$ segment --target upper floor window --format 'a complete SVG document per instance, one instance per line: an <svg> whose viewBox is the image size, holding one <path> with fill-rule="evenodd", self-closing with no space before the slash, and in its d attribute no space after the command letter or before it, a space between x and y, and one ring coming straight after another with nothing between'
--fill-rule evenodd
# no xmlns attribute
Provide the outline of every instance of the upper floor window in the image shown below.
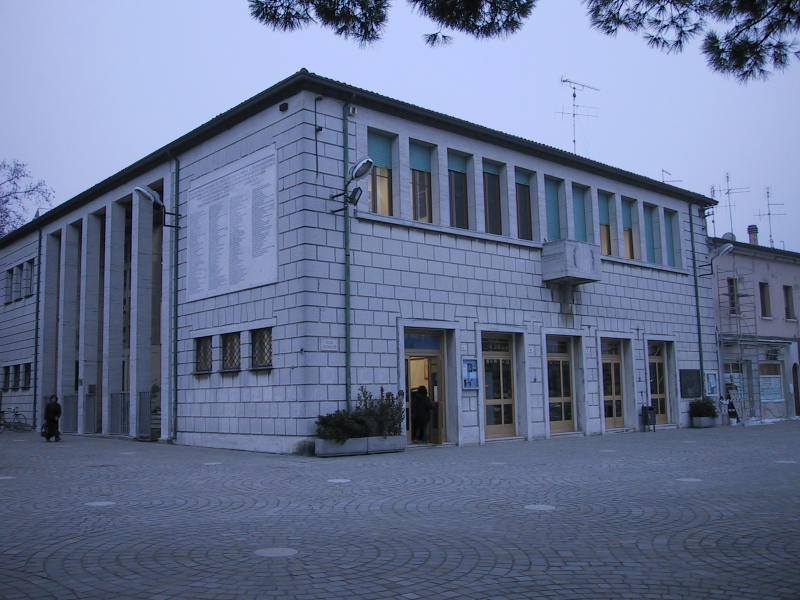
<svg viewBox="0 0 800 600"><path fill-rule="evenodd" d="M432 214L432 203L431 148L412 141L410 145L411 188L412 216L414 220L429 223L433 221Z"/></svg>
<svg viewBox="0 0 800 600"><path fill-rule="evenodd" d="M562 182L551 178L545 178L545 199L547 218L547 237L549 241L561 240L560 198L560 191Z"/></svg>
<svg viewBox="0 0 800 600"><path fill-rule="evenodd" d="M389 216L393 216L392 187L392 152L393 138L373 131L368 131L368 154L373 159L374 163L370 176L370 194L371 210L376 213Z"/></svg>
<svg viewBox="0 0 800 600"><path fill-rule="evenodd" d="M17 364L12 366L12 377L11 390L18 390L20 386L20 370L21 364Z"/></svg>
<svg viewBox="0 0 800 600"><path fill-rule="evenodd" d="M261 328L259 329L251 330L251 368L267 368L272 366L272 357L273 353L272 344L272 328Z"/></svg>
<svg viewBox="0 0 800 600"><path fill-rule="evenodd" d="M239 332L222 334L222 371L236 371L240 369L241 357L241 345Z"/></svg>
<svg viewBox="0 0 800 600"><path fill-rule="evenodd" d="M586 204L587 188L573 183L572 189L573 207L574 235L575 240L584 242L588 241L588 237L586 211Z"/></svg>
<svg viewBox="0 0 800 600"><path fill-rule="evenodd" d="M668 266L677 266L678 262L678 258L676 250L677 213L673 211L664 210L665 240L666 258Z"/></svg>
<svg viewBox="0 0 800 600"><path fill-rule="evenodd" d="M728 309L729 315L739 315L740 313L738 285L737 278L728 278L727 281Z"/></svg>
<svg viewBox="0 0 800 600"><path fill-rule="evenodd" d="M452 226L464 229L469 229L469 204L467 178L467 156L449 150L448 156L449 193L450 197L450 220Z"/></svg>
<svg viewBox="0 0 800 600"><path fill-rule="evenodd" d="M21 264L14 267L13 286L13 299L16 300L23 298L22 283L22 279L23 267Z"/></svg>
<svg viewBox="0 0 800 600"><path fill-rule="evenodd" d="M530 174L518 169L515 172L515 184L517 211L518 237L522 239L533 240L533 213L531 199L531 188L530 184L531 178Z"/></svg>
<svg viewBox="0 0 800 600"><path fill-rule="evenodd" d="M5 285L5 302L10 304L13 300L13 288L14 272L14 268L6 270Z"/></svg>
<svg viewBox="0 0 800 600"><path fill-rule="evenodd" d="M34 261L30 260L23 264L23 295L27 297L33 295L33 275Z"/></svg>
<svg viewBox="0 0 800 600"><path fill-rule="evenodd" d="M761 317L768 318L772 316L771 309L769 288L769 284L766 282L759 282L759 291L761 307Z"/></svg>
<svg viewBox="0 0 800 600"><path fill-rule="evenodd" d="M31 367L31 363L25 363L23 366L23 373L22 386L21 384L22 389L29 389L31 386L31 373L32 375Z"/></svg>
<svg viewBox="0 0 800 600"><path fill-rule="evenodd" d="M624 258L637 259L637 253L635 247L634 224L634 216L635 200L624 198L622 200L622 214L623 228Z"/></svg>
<svg viewBox="0 0 800 600"><path fill-rule="evenodd" d="M791 320L797 319L794 303L793 294L793 286L788 285L783 287L783 291L785 310L785 318Z"/></svg>
<svg viewBox="0 0 800 600"><path fill-rule="evenodd" d="M645 204L643 208L644 218L644 231L646 254L646 258L648 262L653 263L659 262L657 260L656 249L656 207L651 205Z"/></svg>
<svg viewBox="0 0 800 600"><path fill-rule="evenodd" d="M600 231L600 237L601 253L604 255L612 255L611 228L611 208L612 194L602 191L598 191L598 204Z"/></svg>
<svg viewBox="0 0 800 600"><path fill-rule="evenodd" d="M485 219L485 229L487 233L502 235L502 218L500 180L501 166L484 160L483 167L484 199Z"/></svg>
<svg viewBox="0 0 800 600"><path fill-rule="evenodd" d="M3 379L2 390L6 391L10 389L11 377L11 366L3 366Z"/></svg>

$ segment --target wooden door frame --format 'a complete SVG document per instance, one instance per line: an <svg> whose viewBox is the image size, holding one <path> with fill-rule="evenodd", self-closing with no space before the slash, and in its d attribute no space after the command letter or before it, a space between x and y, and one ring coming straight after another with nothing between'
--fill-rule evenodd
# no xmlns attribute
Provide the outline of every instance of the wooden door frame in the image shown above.
<svg viewBox="0 0 800 600"><path fill-rule="evenodd" d="M481 348L482 382L484 435L485 439L494 439L508 437L513 437L517 435L517 417L518 413L517 400L517 381L515 363L514 334L484 331L480 337ZM485 393L486 371L486 360L508 360L511 368L511 374L510 379L512 387L511 401L512 409L512 424L488 425L486 421L486 408L490 405ZM508 352L490 351L483 351L483 341L488 338L503 339L508 341L509 347ZM489 427L500 428L493 430L494 434L490 435ZM510 404L501 400L500 405Z"/></svg>

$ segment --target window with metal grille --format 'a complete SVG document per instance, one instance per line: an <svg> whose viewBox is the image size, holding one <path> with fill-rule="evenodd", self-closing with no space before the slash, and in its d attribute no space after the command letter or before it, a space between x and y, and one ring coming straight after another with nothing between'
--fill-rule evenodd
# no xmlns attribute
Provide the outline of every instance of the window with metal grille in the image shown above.
<svg viewBox="0 0 800 600"><path fill-rule="evenodd" d="M271 328L262 328L251 330L251 347L252 349L251 362L251 368L267 368L272 367L272 332Z"/></svg>
<svg viewBox="0 0 800 600"><path fill-rule="evenodd" d="M18 390L20 386L20 369L21 365L17 364L18 365L13 365L12 370L12 377L11 390Z"/></svg>
<svg viewBox="0 0 800 600"><path fill-rule="evenodd" d="M3 381L2 390L9 390L10 386L11 368L10 366L3 366Z"/></svg>
<svg viewBox="0 0 800 600"><path fill-rule="evenodd" d="M199 373L210 372L212 369L212 337L208 336L195 339L195 371Z"/></svg>
<svg viewBox="0 0 800 600"><path fill-rule="evenodd" d="M222 334L222 371L234 371L240 369L241 349L240 336L239 332Z"/></svg>
<svg viewBox="0 0 800 600"><path fill-rule="evenodd" d="M29 389L31 386L31 363L25 363L23 366L23 370L22 389Z"/></svg>

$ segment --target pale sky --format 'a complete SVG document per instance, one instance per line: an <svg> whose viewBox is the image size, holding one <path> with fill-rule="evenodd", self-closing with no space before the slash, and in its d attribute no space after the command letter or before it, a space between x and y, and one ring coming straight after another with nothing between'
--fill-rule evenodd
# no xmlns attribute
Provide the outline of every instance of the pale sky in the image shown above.
<svg viewBox="0 0 800 600"><path fill-rule="evenodd" d="M395 1L383 40L365 49L316 26L294 33L276 33L250 18L247 0L81 0L59 1L0 0L0 43L5 83L0 94L0 158L20 160L54 189L59 204L303 67L314 73L528 139L572 151L572 120L558 113L571 111L571 90L561 83L562 76L600 90L578 92L578 104L594 107L597 118L580 117L577 124L577 154L707 195L726 187L726 173L730 176L734 209L718 191L719 206L709 232L721 235L732 228L740 241L747 241L746 225L758 224L761 244L769 245L770 229L767 216L766 188L773 203L772 234L776 247L800 252L800 151L800 62L762 82L744 84L709 71L696 42L679 55L662 54L631 33L613 39L591 29L580 0L541 0L523 30L505 40L477 41L457 33L451 46L432 49L424 45L421 35L436 29L404 3Z"/></svg>

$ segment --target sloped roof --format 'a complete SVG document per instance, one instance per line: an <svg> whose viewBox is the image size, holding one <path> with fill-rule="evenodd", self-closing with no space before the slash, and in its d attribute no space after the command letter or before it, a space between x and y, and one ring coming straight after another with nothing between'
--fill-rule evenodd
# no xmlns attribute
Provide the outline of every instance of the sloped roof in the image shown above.
<svg viewBox="0 0 800 600"><path fill-rule="evenodd" d="M304 68L297 72L146 156L0 239L1 247L72 211L95 198L156 167L269 107L286 99L301 91L306 90L407 119L422 122L438 128L505 147L533 156L627 183L668 196L704 206L715 205L716 201L706 196L605 164L550 146L492 129L311 73Z"/></svg>

